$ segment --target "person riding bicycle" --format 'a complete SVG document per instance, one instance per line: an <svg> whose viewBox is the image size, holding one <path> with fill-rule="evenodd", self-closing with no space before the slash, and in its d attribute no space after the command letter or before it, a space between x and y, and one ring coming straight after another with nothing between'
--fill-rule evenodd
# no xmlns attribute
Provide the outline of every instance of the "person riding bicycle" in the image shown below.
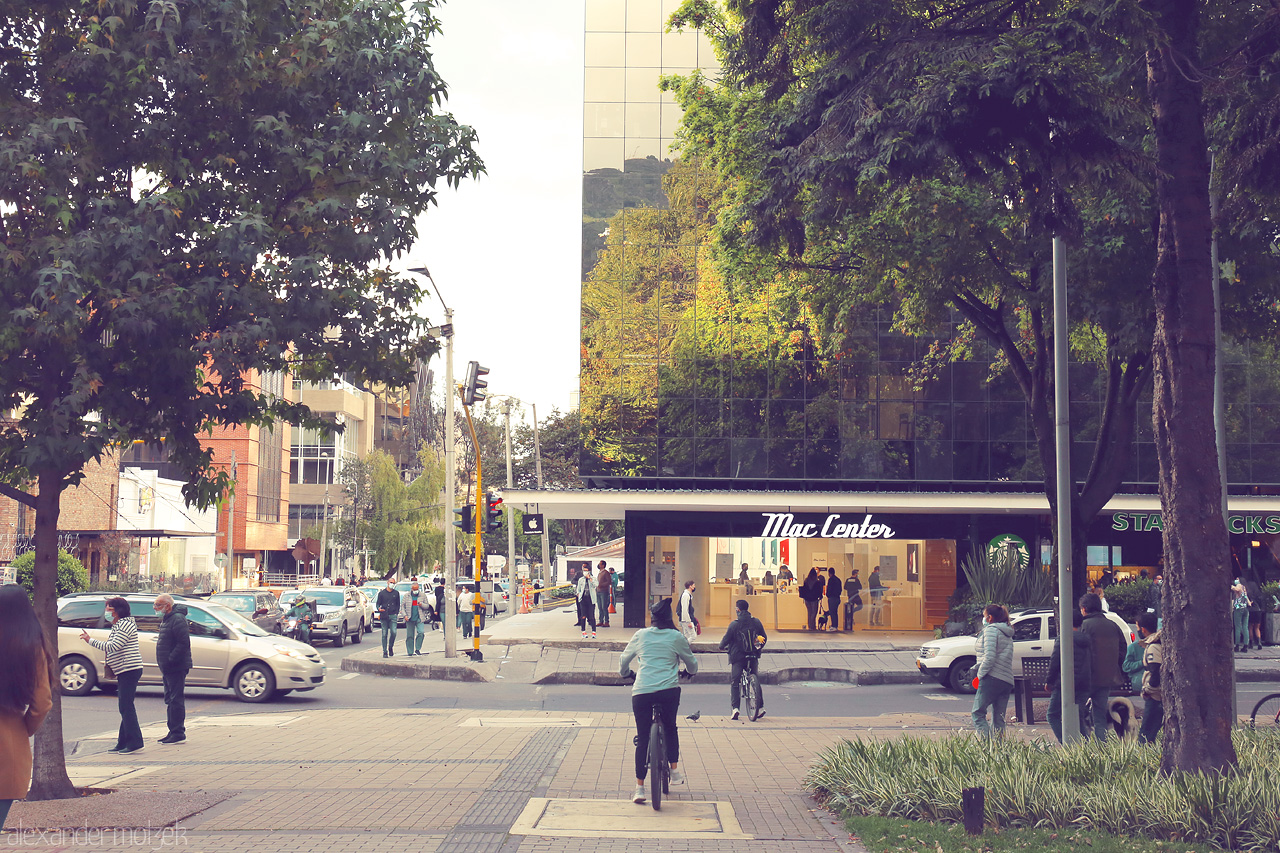
<svg viewBox="0 0 1280 853"><path fill-rule="evenodd" d="M682 660L690 676L698 671L698 663L688 641L673 621L671 599L664 598L650 608L651 626L635 633L620 656L619 671L624 678L632 675L632 663L638 658L632 694L632 705L637 731L635 758L636 787L632 800L638 804L646 802L645 782L648 766L647 756L654 708L658 708L667 735L666 746L670 770L670 783L677 784L684 781L683 774L678 771L679 745L677 719L681 690L678 684L679 665Z"/></svg>
<svg viewBox="0 0 1280 853"><path fill-rule="evenodd" d="M730 683L731 719L738 720L740 713L740 682L743 671L749 667L751 672L758 674L758 666L760 651L767 640L767 636L760 620L750 614L748 601L740 598L736 604L738 611L736 618L730 625L719 646L720 650L727 651L731 667ZM757 681L757 719L764 716L763 693Z"/></svg>

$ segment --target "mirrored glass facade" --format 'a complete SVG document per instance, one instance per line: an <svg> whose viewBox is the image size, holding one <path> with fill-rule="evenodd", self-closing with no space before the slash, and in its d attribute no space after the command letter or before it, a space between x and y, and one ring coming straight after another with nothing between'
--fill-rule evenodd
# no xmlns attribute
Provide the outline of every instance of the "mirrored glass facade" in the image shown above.
<svg viewBox="0 0 1280 853"><path fill-rule="evenodd" d="M888 315L869 314L854 321L838 354L817 340L816 323L798 285L749 285L724 279L705 251L718 191L712 177L669 151L681 111L657 86L660 75L716 69L714 52L700 33L665 33L665 22L679 0L587 0L585 45L581 399L583 446L579 472L589 486L721 487L732 481L746 488L870 488L1040 491L1042 467L1022 393L987 345L975 340L964 360L944 365L927 382L913 379L910 368L953 330L945 324L931 340L895 333ZM1229 477L1235 485L1280 484L1280 421L1274 353L1251 361L1245 348L1233 347L1228 356ZM1081 440L1073 449L1073 467L1080 480L1087 475L1105 395L1105 379L1094 364L1071 365L1072 429ZM1153 491L1158 472L1150 422L1149 393L1141 405L1124 491Z"/></svg>

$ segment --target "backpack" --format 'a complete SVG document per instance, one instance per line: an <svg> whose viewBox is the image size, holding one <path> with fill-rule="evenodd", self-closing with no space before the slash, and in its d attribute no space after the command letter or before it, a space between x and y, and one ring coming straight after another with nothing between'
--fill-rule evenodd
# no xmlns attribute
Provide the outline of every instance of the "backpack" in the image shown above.
<svg viewBox="0 0 1280 853"><path fill-rule="evenodd" d="M744 656L753 657L758 656L760 650L756 647L754 635L754 625L755 619L750 619L743 625L739 631L737 640L740 650Z"/></svg>

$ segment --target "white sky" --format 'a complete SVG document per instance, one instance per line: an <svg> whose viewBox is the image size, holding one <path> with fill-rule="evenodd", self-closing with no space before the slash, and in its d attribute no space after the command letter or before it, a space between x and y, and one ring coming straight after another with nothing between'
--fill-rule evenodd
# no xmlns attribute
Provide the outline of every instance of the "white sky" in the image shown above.
<svg viewBox="0 0 1280 853"><path fill-rule="evenodd" d="M437 206L419 223L420 239L412 252L397 263L404 268L426 265L455 316L455 379L461 383L469 359L489 368L489 394L509 394L537 406L540 420L554 407L567 412L578 393L584 7L582 0L449 0L436 10L444 32L434 40L435 62L450 91L446 107L460 122L476 128L487 174L455 191L441 186ZM433 323L443 322L443 312L434 298L423 306ZM432 360L440 385L444 376L443 357Z"/></svg>

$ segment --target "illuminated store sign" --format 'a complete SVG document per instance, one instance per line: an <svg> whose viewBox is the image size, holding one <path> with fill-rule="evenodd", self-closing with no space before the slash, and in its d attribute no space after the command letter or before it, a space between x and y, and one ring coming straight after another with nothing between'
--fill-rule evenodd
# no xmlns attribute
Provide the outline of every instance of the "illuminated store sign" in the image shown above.
<svg viewBox="0 0 1280 853"><path fill-rule="evenodd" d="M841 513L830 513L822 524L797 522L793 513L761 513L765 520L761 537L768 538L780 537L785 538L839 538L858 539L893 538L896 532L888 525L872 523L872 514L866 514L860 522L840 522Z"/></svg>
<svg viewBox="0 0 1280 853"><path fill-rule="evenodd" d="M1235 534L1280 534L1280 515L1257 516L1229 515L1227 522L1229 532ZM1163 521L1161 513L1135 513L1117 513L1112 516L1112 530L1146 532L1163 530Z"/></svg>

